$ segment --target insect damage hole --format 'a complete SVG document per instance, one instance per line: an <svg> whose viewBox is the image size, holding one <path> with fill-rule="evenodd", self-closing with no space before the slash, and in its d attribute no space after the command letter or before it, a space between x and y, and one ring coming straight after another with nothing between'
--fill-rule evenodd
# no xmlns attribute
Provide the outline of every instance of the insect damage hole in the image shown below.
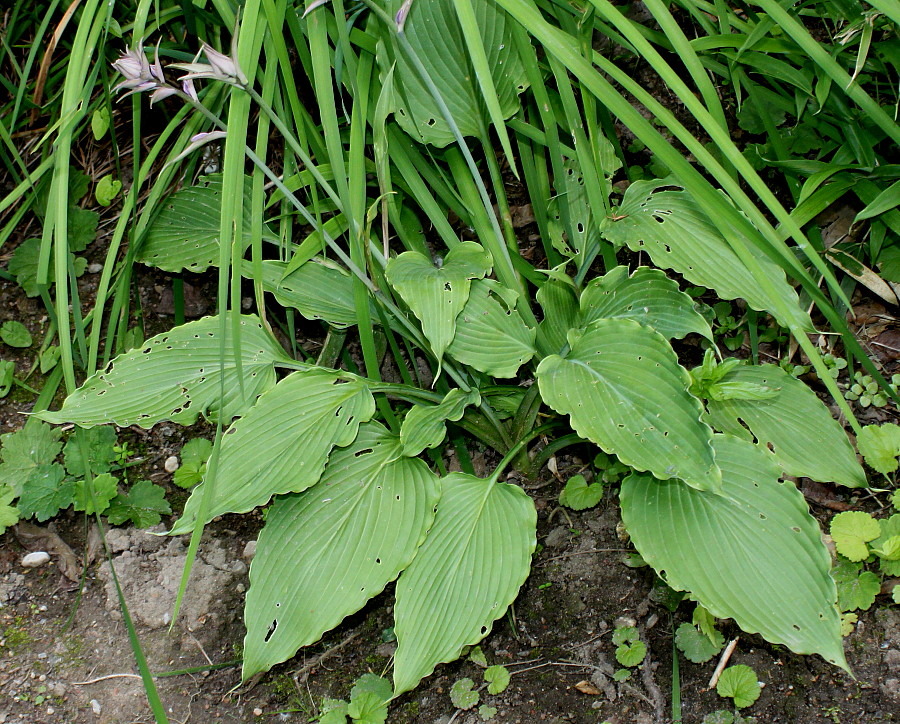
<svg viewBox="0 0 900 724"><path fill-rule="evenodd" d="M278 626L278 619L273 619L268 628L266 635L264 639L264 643L267 643L271 639L275 632Z"/></svg>

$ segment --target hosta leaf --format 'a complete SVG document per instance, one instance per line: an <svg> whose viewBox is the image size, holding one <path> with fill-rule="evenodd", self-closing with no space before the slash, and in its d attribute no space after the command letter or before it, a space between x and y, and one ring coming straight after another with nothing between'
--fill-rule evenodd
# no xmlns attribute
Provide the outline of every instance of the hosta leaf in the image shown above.
<svg viewBox="0 0 900 724"><path fill-rule="evenodd" d="M252 565L245 612L246 628L243 675L244 679L292 656L300 647L314 642L381 591L410 563L434 518L434 509L440 496L439 480L421 460L402 457L400 440L376 422L360 425L358 438L348 447L333 451L318 484L303 493L277 498L270 509Z"/></svg>
<svg viewBox="0 0 900 724"><path fill-rule="evenodd" d="M286 276L287 263L275 261L262 261L262 283L265 291L270 292L281 305L297 308L304 317L311 320L320 319L337 328L344 328L357 324L353 287L353 280L348 273L333 262L316 256ZM252 264L244 262L244 276L252 276ZM378 319L374 306L370 304L370 315L374 321Z"/></svg>
<svg viewBox="0 0 900 724"><path fill-rule="evenodd" d="M845 511L833 517L830 524L830 532L838 552L849 560L854 561L861 561L866 559L870 553L866 543L879 537L881 530L878 522L868 513L860 511Z"/></svg>
<svg viewBox="0 0 900 724"><path fill-rule="evenodd" d="M590 322L604 318L625 318L634 320L651 327L667 338L682 338L693 332L701 335L712 341L712 332L707 321L695 310L692 298L678 289L678 284L659 270L640 266L630 277L626 266L618 266L602 277L592 280L585 288L580 298L581 324L586 327Z"/></svg>
<svg viewBox="0 0 900 724"><path fill-rule="evenodd" d="M443 441L446 434L445 421L457 421L462 417L468 405L479 405L481 397L477 390L466 393L457 388L453 388L438 405L414 405L407 413L402 424L400 434L404 456L413 457L418 455L427 448L434 448Z"/></svg>
<svg viewBox="0 0 900 724"><path fill-rule="evenodd" d="M540 288L537 292L536 297L542 308L544 319L538 326L537 339L543 350L559 353L567 343L567 331L578 326L579 310L579 303L573 286L554 278L549 278Z"/></svg>
<svg viewBox="0 0 900 724"><path fill-rule="evenodd" d="M222 179L220 175L208 177L198 185L181 189L167 199L162 205L162 209L149 225L136 257L142 263L170 272L190 271L203 273L208 267L219 265L219 246ZM248 176L245 180L245 191L243 199L243 228L236 241L244 250L250 245L253 219L250 191L252 183ZM277 243L278 237L263 223L263 238Z"/></svg>
<svg viewBox="0 0 900 724"><path fill-rule="evenodd" d="M404 27L404 34L436 86L460 131L465 136L480 136L485 123L484 103L478 83L471 67L467 45L451 0L422 0L411 3ZM454 138L436 102L414 67L398 47L394 34L385 28L381 31L378 60L384 74L396 63L393 74L395 119L407 133L430 144L446 147ZM526 76L507 25L506 17L492 1L473 2L474 9L502 116L508 119L519 107L518 94L526 88ZM400 8L403 0L394 0L387 6L393 16Z"/></svg>
<svg viewBox="0 0 900 724"><path fill-rule="evenodd" d="M758 282L690 195L682 190L656 190L662 187L672 187L672 182L654 181L637 181L630 185L614 217L601 221L601 234L612 243L627 246L634 252L646 251L657 266L673 269L690 282L713 289L724 299L744 298L753 309L770 312L786 326L790 323L812 331L811 321L800 307L796 292L788 284L781 268L752 246L748 248L791 312L791 320L781 319L776 302L767 296Z"/></svg>
<svg viewBox="0 0 900 724"><path fill-rule="evenodd" d="M679 477L699 489L717 490L722 484L711 446L712 430L700 421L701 404L687 392L690 382L689 373L678 365L677 358L667 341L659 333L632 320L597 320L585 330L569 332L571 350L565 358L554 355L545 358L538 367L537 374L543 401L558 412L570 415L572 426L579 435L596 443L606 452L615 454L620 461L639 470L647 470L660 479Z"/></svg>
<svg viewBox="0 0 900 724"><path fill-rule="evenodd" d="M517 486L477 478L461 473L452 473L443 479L443 490L434 524L412 563L401 575L396 586L395 631L398 641L394 670L394 688L396 694L412 689L440 663L458 659L464 646L476 644L487 634L495 620L503 615L528 575L531 557L536 545L536 512L532 500Z"/></svg>
<svg viewBox="0 0 900 724"><path fill-rule="evenodd" d="M482 278L490 272L492 263L490 255L479 245L473 242L462 242L449 252L440 267L436 267L423 254L413 251L407 251L392 259L386 267L386 276L391 283L422 324L422 328L431 345L435 356L440 360L455 334L457 316L463 309L469 296L471 280Z"/></svg>
<svg viewBox="0 0 900 724"><path fill-rule="evenodd" d="M769 446L786 474L803 476L824 482L829 481L852 487L866 486L866 478L846 435L825 406L810 388L775 365L749 366L744 364L729 372L721 382L747 383L779 391L776 395L763 399L709 400L707 421L718 430L749 439L747 427L760 444Z"/></svg>
<svg viewBox="0 0 900 724"><path fill-rule="evenodd" d="M361 380L341 381L336 373L314 370L307 372L295 372L282 380L259 400L246 416L235 422L224 437L218 462L218 470L207 505L206 522L226 512L246 512L266 503L275 495L306 490L317 483L332 449L350 444L356 437L359 425L372 417L376 405L367 386ZM182 516L172 529L172 535L192 530L208 482L204 481L192 491Z"/></svg>
<svg viewBox="0 0 900 724"><path fill-rule="evenodd" d="M565 158L563 162L564 174L563 179L557 181L562 187L557 195L549 200L547 207L549 231L554 248L566 257L573 257L584 252L592 241L596 243L598 231L586 189L584 175L577 159ZM563 204L568 215L572 236L567 236L563 221L562 208Z"/></svg>
<svg viewBox="0 0 900 724"><path fill-rule="evenodd" d="M805 500L794 485L778 481L780 471L771 456L750 443L723 434L715 437L716 458L723 473L722 495L710 495L676 481L658 481L646 475L631 475L622 485L620 498L623 520L639 553L674 589L687 591L717 618L731 618L747 632L758 632L770 642L784 644L797 653L820 653L826 660L847 668L842 647L834 581L829 577L830 557L821 540L819 525L809 514Z"/></svg>
<svg viewBox="0 0 900 724"><path fill-rule="evenodd" d="M240 354L243 389L238 376L230 323L224 339L219 338L219 321L217 317L209 317L182 325L148 340L143 346L116 357L107 368L89 377L82 386L68 397L59 411L36 413L38 417L52 423L73 422L85 427L111 422L123 427L137 424L148 429L161 420L169 419L182 424L191 424L202 412L213 417L221 414L227 420L244 413L261 393L271 388L275 381L274 362L287 359L279 344L263 329L258 317L244 314L241 318ZM224 385L225 399L220 400L220 382Z"/></svg>
<svg viewBox="0 0 900 724"><path fill-rule="evenodd" d="M504 287L494 280L483 280L472 281L469 297L463 309L456 319L456 333L446 352L459 361L491 376L503 378L513 377L521 365L531 359L535 353L534 343L536 331L525 324L515 307L515 297L504 299Z"/></svg>

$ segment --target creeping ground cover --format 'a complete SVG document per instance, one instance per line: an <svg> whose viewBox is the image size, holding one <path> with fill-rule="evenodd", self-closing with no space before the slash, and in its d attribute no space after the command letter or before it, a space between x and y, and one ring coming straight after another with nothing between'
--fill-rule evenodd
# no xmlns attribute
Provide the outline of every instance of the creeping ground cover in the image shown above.
<svg viewBox="0 0 900 724"><path fill-rule="evenodd" d="M849 325L861 291L895 306L898 250L897 11L885 2L786 5L762 0L741 11L697 1L645 0L642 16L603 0L578 4L522 0L371 0L126 3L127 17L96 0L80 7L68 67L54 76L58 119L45 160L30 166L12 141L23 118L21 93L0 118L16 189L0 206L37 217L42 231L16 245L3 276L45 304L49 322L36 362L46 382L35 391L12 364L0 368L0 383L38 395L25 431L3 436L0 527L30 518L43 522L72 506L99 523L153 525L176 509L167 534L190 536L171 618L179 620L206 526L226 515L264 512L244 602L241 679L250 683L315 643L378 597L391 596L395 650L388 669L363 675L344 699L318 704L318 722L385 722L395 701L515 617L515 602L540 552L534 480L553 473L560 478L559 516L617 503L632 565L650 567L661 602L693 601L693 618L673 631L674 650L696 665L725 649L716 619L793 653L818 657L851 674L843 638L876 599L896 607L900 542L894 488L900 441L890 420L899 397L883 360L871 358ZM128 479L129 455L113 430L204 422L214 429L212 445L197 439L170 471L189 495L173 507L157 483ZM88 304L78 283L100 214L81 207L89 178L71 165L80 134L134 140L131 169L121 160L94 185L96 206L117 204ZM497 709L478 694L501 695L511 674L484 660L484 685L463 678L450 690L454 706L490 720ZM175 326L151 329L133 285L144 272L170 281ZM649 653L633 621L615 624L615 683L625 686ZM760 696L757 674L741 663L709 686L744 710ZM807 482L861 504L831 519L828 542L804 495ZM116 582L147 696L157 721L168 720ZM216 287L211 314L185 314L189 283L200 274ZM841 205L855 210L848 232L837 241L821 229L820 214ZM0 336L13 349L32 346L29 329L10 320ZM563 480L558 461L569 455L589 461ZM675 652L671 719L682 720Z"/></svg>

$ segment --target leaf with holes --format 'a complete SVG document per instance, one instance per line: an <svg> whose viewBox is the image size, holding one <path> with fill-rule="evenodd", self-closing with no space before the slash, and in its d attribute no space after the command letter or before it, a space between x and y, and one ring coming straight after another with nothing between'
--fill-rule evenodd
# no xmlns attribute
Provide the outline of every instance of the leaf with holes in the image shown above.
<svg viewBox="0 0 900 724"><path fill-rule="evenodd" d="M676 185L669 181L636 181L630 185L615 215L601 221L601 234L609 241L618 245L626 245L634 252L646 251L657 266L675 270L691 283L714 289L722 299L744 298L753 309L769 312L779 318L779 305L763 292L757 280L689 194L682 190L657 190ZM785 327L790 322L812 332L811 322L800 306L796 292L787 282L781 268L757 249L748 245L747 252L753 256L790 311L791 320L779 319Z"/></svg>
<svg viewBox="0 0 900 724"><path fill-rule="evenodd" d="M285 276L288 263L268 260L262 262L262 285L265 290L273 295L278 302L284 306L296 308L305 319L315 320L320 319L337 328L345 328L358 324L354 299L353 278L337 264L321 257L315 257ZM243 275L249 278L253 277L253 265L249 262L244 262ZM370 316L375 322L379 318L370 299Z"/></svg>
<svg viewBox="0 0 900 724"><path fill-rule="evenodd" d="M463 309L456 318L456 333L446 352L459 361L491 376L503 378L514 377L520 366L533 357L536 351L534 345L536 331L525 324L515 307L516 295L494 280L481 279L472 282L469 297Z"/></svg>
<svg viewBox="0 0 900 724"><path fill-rule="evenodd" d="M453 119L463 136L480 136L485 123L484 102L479 85L471 68L468 48L452 0L431 0L409 4L404 27L404 36L440 93ZM394 102L394 118L406 132L424 142L443 147L455 140L437 103L413 64L399 46L395 33L379 24L378 62L384 78L393 66ZM527 78L514 44L506 15L492 2L474 2L473 6L502 116L507 119L519 109L518 94L526 88ZM391 0L386 7L393 17L403 4L402 0Z"/></svg>
<svg viewBox="0 0 900 724"><path fill-rule="evenodd" d="M443 479L443 490L434 524L412 563L401 575L396 585L395 630L398 641L394 670L394 687L396 695L412 689L440 663L455 660L466 646L476 644L487 634L495 620L502 616L527 577L536 543L536 513L533 502L520 487L453 472Z"/></svg>
<svg viewBox="0 0 900 724"><path fill-rule="evenodd" d="M209 317L182 325L152 338L139 348L118 356L107 368L89 377L80 388L68 396L58 412L42 411L35 416L52 423L74 422L85 427L114 422L122 428L135 424L148 429L161 420L171 420L180 424L192 424L202 412L214 419L221 414L226 421L245 413L259 395L272 387L275 381L274 363L288 359L280 346L265 330L256 315L242 315L241 320L240 350L241 375L239 379L230 322L226 327L225 339L219 336L219 317ZM220 382L224 386L225 398L220 400Z"/></svg>
<svg viewBox="0 0 900 724"><path fill-rule="evenodd" d="M746 631L759 633L770 642L784 644L799 654L817 653L838 666L847 667L843 652L835 585L829 574L831 557L823 544L818 524L810 515L804 498L794 485L778 481L780 472L772 457L755 445L724 434L714 437L715 456L724 476L721 495L710 495L675 480L661 481L636 473L625 480L619 493L623 520L639 553L674 589L687 591L717 618L731 618Z"/></svg>
<svg viewBox="0 0 900 724"><path fill-rule="evenodd" d="M594 242L598 240L597 225L589 201L581 166L576 159L563 158L564 175L560 182L561 191L547 202L548 225L552 246L564 256L574 257L582 253ZM572 236L567 235L563 220L563 212L568 214Z"/></svg>
<svg viewBox="0 0 900 724"><path fill-rule="evenodd" d="M693 299L679 289L677 283L668 277L660 270L640 266L630 277L626 266L618 266L603 276L589 282L582 293L580 301L581 325L586 326L597 319L608 318L620 318L631 319L651 327L667 338L682 338L691 333L697 333L712 341L712 331L708 323L695 309Z"/></svg>
<svg viewBox="0 0 900 724"><path fill-rule="evenodd" d="M418 456L425 448L434 448L444 440L446 433L446 421L458 421L463 415L467 406L480 404L481 397L477 389L466 393L457 388L450 390L438 405L415 405L407 412L401 427L400 436L403 446L403 455L410 457Z"/></svg>
<svg viewBox="0 0 900 724"><path fill-rule="evenodd" d="M742 365L735 368L722 379L722 383L754 385L777 390L777 394L760 399L731 399L709 400L707 420L715 429L749 440L755 437L760 444L770 446L777 461L788 475L807 477L823 482L833 482L851 487L861 487L867 484L865 474L845 433L826 407L811 389L776 365Z"/></svg>
<svg viewBox="0 0 900 724"><path fill-rule="evenodd" d="M699 489L716 490L721 486L721 477L711 449L712 430L700 421L702 409L698 400L689 394L690 376L679 364L673 350L665 338L657 332L632 320L611 319L595 321L587 329L569 331L570 353L564 358L553 354L542 361L536 371L541 393L546 404L558 412L570 415L572 426L579 435L596 443L606 452L615 454L620 461L639 470L647 470L660 479L678 477Z"/></svg>
<svg viewBox="0 0 900 724"><path fill-rule="evenodd" d="M318 484L304 492L277 498L270 509L252 565L245 610L246 630L243 674L245 679L290 657L301 647L314 642L381 591L410 563L434 518L434 509L441 495L438 479L421 460L402 457L400 440L376 422L361 425L357 439L348 447L333 452Z"/></svg>
<svg viewBox="0 0 900 724"><path fill-rule="evenodd" d="M385 273L387 278L422 324L422 329L429 342L436 357L440 360L454 336L456 329L456 317L463 309L469 296L471 280L484 278L491 270L492 261L489 254L479 245L473 242L461 242L449 252L440 267L434 266L431 261L419 252L407 251L394 258L388 263Z"/></svg>
<svg viewBox="0 0 900 724"><path fill-rule="evenodd" d="M332 449L348 445L356 438L359 425L372 417L375 409L374 398L362 380L344 381L335 373L317 369L309 372L296 372L283 379L260 399L247 415L234 423L223 438L216 476L206 509L204 524L216 516L228 512L246 512L266 503L275 495L304 491L318 482ZM182 516L172 528L171 534L180 534L192 530L209 482L205 481L193 489Z"/></svg>
<svg viewBox="0 0 900 724"><path fill-rule="evenodd" d="M222 181L221 175L207 176L200 184L179 190L162 203L161 210L148 226L144 239L136 255L137 261L170 272L190 271L201 272L219 263L219 246ZM238 235L237 241L243 252L250 244L254 216L252 212L251 195L252 179L245 177L242 222L242 233ZM278 237L263 223L263 239L278 243Z"/></svg>

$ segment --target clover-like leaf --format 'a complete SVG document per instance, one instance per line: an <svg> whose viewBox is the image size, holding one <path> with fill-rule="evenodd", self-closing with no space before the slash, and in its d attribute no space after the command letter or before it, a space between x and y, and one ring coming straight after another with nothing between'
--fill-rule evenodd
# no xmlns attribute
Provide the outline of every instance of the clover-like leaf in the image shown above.
<svg viewBox="0 0 900 724"><path fill-rule="evenodd" d="M857 445L867 464L880 473L886 475L898 469L898 456L900 456L900 426L893 423L886 423L880 426L872 425L865 425L857 436Z"/></svg>
<svg viewBox="0 0 900 724"><path fill-rule="evenodd" d="M839 553L851 561L861 561L868 557L869 551L866 543L879 537L881 531L878 522L867 513L860 511L847 511L838 514L832 520L830 526L830 533Z"/></svg>
<svg viewBox="0 0 900 724"><path fill-rule="evenodd" d="M736 708L745 708L751 705L760 697L760 684L753 669L745 665L736 665L723 670L716 687L717 693L723 697L732 698Z"/></svg>
<svg viewBox="0 0 900 724"><path fill-rule="evenodd" d="M194 438L186 443L181 449L181 463L173 476L173 482L181 488L190 488L201 482L206 471L208 459L212 452L213 445L209 440L202 438Z"/></svg>
<svg viewBox="0 0 900 724"><path fill-rule="evenodd" d="M356 682L351 691L350 702L346 712L357 724L384 724L387 717L387 705L393 694L392 688L388 680L373 674L363 674Z"/></svg>
<svg viewBox="0 0 900 724"><path fill-rule="evenodd" d="M105 174L97 183L95 191L95 196L99 204L103 206L109 206L122 189L122 181L113 178L111 174Z"/></svg>
<svg viewBox="0 0 900 724"><path fill-rule="evenodd" d="M110 424L87 429L77 427L63 449L65 467L69 475L78 478L84 478L88 473L88 465L92 474L104 473L109 471L112 463L116 460L118 453L114 450L117 440L115 429ZM83 448L87 451L88 461L87 467L82 454Z"/></svg>
<svg viewBox="0 0 900 724"><path fill-rule="evenodd" d="M324 698L320 707L320 715L317 724L346 724L347 720L348 701Z"/></svg>
<svg viewBox="0 0 900 724"><path fill-rule="evenodd" d="M577 474L568 479L564 488L559 497L560 504L577 511L585 510L594 506L603 498L603 484L596 482L588 484L583 475Z"/></svg>
<svg viewBox="0 0 900 724"><path fill-rule="evenodd" d="M646 645L640 640L629 643L623 643L616 648L615 655L616 659L622 666L629 667L633 667L639 665L645 658L647 651Z"/></svg>
<svg viewBox="0 0 900 724"><path fill-rule="evenodd" d="M0 328L0 337L7 345L18 348L26 348L31 346L33 340L31 335L27 328L20 322L13 320L7 320Z"/></svg>
<svg viewBox="0 0 900 724"><path fill-rule="evenodd" d="M88 481L83 479L75 482L74 491L74 510L84 512L89 515L99 512L104 512L118 493L118 480L111 473L103 473L95 477L93 481L93 498L91 494Z"/></svg>
<svg viewBox="0 0 900 724"><path fill-rule="evenodd" d="M473 690L474 684L472 679L468 678L464 678L457 681L451 686L450 693L450 697L453 705L460 709L470 709L477 705L480 698L479 692Z"/></svg>
<svg viewBox="0 0 900 724"><path fill-rule="evenodd" d="M482 721L489 721L495 716L497 712L497 708L492 706L486 705L481 705L478 710L478 714Z"/></svg>
<svg viewBox="0 0 900 724"><path fill-rule="evenodd" d="M725 640L717 630L715 634L718 640L714 642L705 634L689 623L682 623L676 631L675 640L676 645L686 658L694 663L702 663L708 661L722 649Z"/></svg>
<svg viewBox="0 0 900 724"><path fill-rule="evenodd" d="M73 501L74 487L72 481L65 479L65 472L62 466L56 463L37 466L31 473L17 504L21 516L27 518L33 515L39 522L43 522L54 516L61 510L70 506Z"/></svg>
<svg viewBox="0 0 900 724"><path fill-rule="evenodd" d="M495 695L504 691L509 685L511 676L509 671L503 665L494 665L487 668L484 673L485 682L488 682L488 689L489 694Z"/></svg>
<svg viewBox="0 0 900 724"><path fill-rule="evenodd" d="M871 607L880 591L880 579L874 573L867 571L862 571L862 565L851 561L840 559L832 570L831 574L835 581L838 595L838 607L842 612L858 610L866 610Z"/></svg>
<svg viewBox="0 0 900 724"><path fill-rule="evenodd" d="M105 513L112 525L120 525L129 520L138 528L147 528L158 524L161 520L161 514L171 514L171 507L165 499L165 489L146 480L141 480L133 485L127 494L115 496Z"/></svg>

